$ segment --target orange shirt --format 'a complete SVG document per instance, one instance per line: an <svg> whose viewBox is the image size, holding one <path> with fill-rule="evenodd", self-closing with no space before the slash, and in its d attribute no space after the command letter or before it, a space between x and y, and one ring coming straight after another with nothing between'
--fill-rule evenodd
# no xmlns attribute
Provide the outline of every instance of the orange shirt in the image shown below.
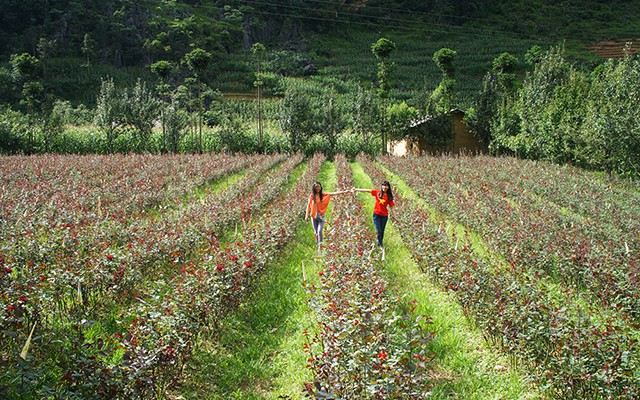
<svg viewBox="0 0 640 400"><path fill-rule="evenodd" d="M375 189L370 192L375 198L374 214L382 216L387 216L389 215L387 206L393 207L395 202L391 201L389 202L387 195L383 194L382 198L378 197L380 191Z"/></svg>
<svg viewBox="0 0 640 400"><path fill-rule="evenodd" d="M310 195L307 207L307 211L311 217L315 216L318 212L322 215L324 215L326 211L329 204L330 198L331 196L328 194L324 194L322 201L316 196L315 202L313 196L314 195Z"/></svg>

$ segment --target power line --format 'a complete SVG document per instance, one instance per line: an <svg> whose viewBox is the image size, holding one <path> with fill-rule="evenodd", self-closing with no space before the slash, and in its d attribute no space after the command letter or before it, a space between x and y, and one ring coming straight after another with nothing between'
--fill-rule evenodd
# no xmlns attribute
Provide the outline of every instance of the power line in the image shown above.
<svg viewBox="0 0 640 400"><path fill-rule="evenodd" d="M409 31L422 32L427 31L437 33L450 33L454 30L474 31L472 32L460 32L466 35L477 35L492 36L499 35L515 36L516 39L523 40L535 40L540 42L549 43L553 42L553 39L521 33L504 31L499 31L470 27L453 26L444 24L430 23L428 27L422 26L418 28L410 25L415 25L417 21L370 15L364 15L342 11L324 10L315 9L314 11L321 13L330 13L342 16L354 16L381 20L385 22L394 22L399 24L395 28ZM381 25L368 21L364 22L351 20L347 21L334 18L305 15L279 13L254 9L253 12L265 15L269 15L285 17L297 19L308 19L329 22L354 24L370 26L379 29ZM256 0L248 0L245 2L263 5L269 5L289 9L309 11L308 7L275 4ZM434 26L446 29L446 30L430 28Z"/></svg>
<svg viewBox="0 0 640 400"><path fill-rule="evenodd" d="M411 10L404 11L396 8L377 6L366 5L366 9L374 9L384 11L404 12L412 14L417 14L433 16L440 17L460 19L464 19L476 21L482 21L494 23L503 22L502 20L476 17L464 16L431 12ZM327 0L307 0L305 1L327 4L333 5L337 4ZM344 6L348 6L345 3Z"/></svg>
<svg viewBox="0 0 640 400"><path fill-rule="evenodd" d="M409 31L422 32L426 31L438 33L449 33L453 30L457 30L474 31L469 33L463 32L463 34L474 35L481 34L487 36L494 36L497 34L514 36L518 39L523 40L529 39L547 43L552 43L554 39L522 33L503 31L490 30L481 28L456 26L434 23L428 25L446 29L447 30L441 30L423 26L419 28L411 26L417 23L413 20L393 18L386 16L378 16L333 10L313 9L306 7L291 5L276 4L265 1L253 0L246 0L246 3L252 3L258 5L264 5L293 10L314 11L320 13L331 13L337 16L367 18L381 20L385 22L391 22L398 23L397 28ZM355 24L371 26L378 28L381 26L372 22L348 21L335 18L288 14L260 10L254 9L253 11L260 14L287 17L301 19L299 18L330 22ZM306 0L309 1L321 2L317 0ZM325 1L324 3L332 4ZM384 9L391 10L385 7Z"/></svg>

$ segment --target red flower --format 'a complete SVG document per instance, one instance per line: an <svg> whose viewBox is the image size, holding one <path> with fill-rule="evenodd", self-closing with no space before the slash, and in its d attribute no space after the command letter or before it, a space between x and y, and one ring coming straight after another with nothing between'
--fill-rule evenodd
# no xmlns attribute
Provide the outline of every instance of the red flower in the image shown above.
<svg viewBox="0 0 640 400"><path fill-rule="evenodd" d="M246 263L245 261L245 266L247 267L251 267L252 263L251 265L251 262L247 261Z"/></svg>
<svg viewBox="0 0 640 400"><path fill-rule="evenodd" d="M12 272L12 269L8 267L5 268L6 273L8 273L8 274Z"/></svg>
<svg viewBox="0 0 640 400"><path fill-rule="evenodd" d="M109 254L105 257L109 260L113 260L113 256L110 254Z"/></svg>
<svg viewBox="0 0 640 400"><path fill-rule="evenodd" d="M232 261L237 261L238 260L238 256L235 255L231 257Z"/></svg>
<svg viewBox="0 0 640 400"><path fill-rule="evenodd" d="M27 302L27 298L25 297L20 297L18 300L21 302Z"/></svg>
<svg viewBox="0 0 640 400"><path fill-rule="evenodd" d="M40 276L40 281L44 281L45 280L45 276L43 275Z"/></svg>
<svg viewBox="0 0 640 400"><path fill-rule="evenodd" d="M7 311L11 311L15 308L14 305L8 305L7 307Z"/></svg>
<svg viewBox="0 0 640 400"><path fill-rule="evenodd" d="M216 270L220 272L221 271L223 270L223 265L217 265Z"/></svg>
<svg viewBox="0 0 640 400"><path fill-rule="evenodd" d="M379 352L378 354L378 358L381 360L385 360L387 357L387 353L385 352Z"/></svg>

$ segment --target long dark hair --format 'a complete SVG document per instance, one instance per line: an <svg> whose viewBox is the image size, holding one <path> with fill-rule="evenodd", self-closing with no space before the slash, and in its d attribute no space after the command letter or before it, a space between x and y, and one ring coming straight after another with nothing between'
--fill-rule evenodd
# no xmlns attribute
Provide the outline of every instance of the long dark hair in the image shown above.
<svg viewBox="0 0 640 400"><path fill-rule="evenodd" d="M321 202L323 199L323 190L322 185L320 182L316 181L312 186L312 195L315 200L316 191L315 193L315 189L317 185L318 186L320 187L319 195Z"/></svg>
<svg viewBox="0 0 640 400"><path fill-rule="evenodd" d="M388 189L386 192L388 199L389 203L393 201L393 197L392 188L389 182L389 181L384 180L381 184L381 186L385 185L389 188ZM378 194L378 198L382 198L384 193L381 189Z"/></svg>

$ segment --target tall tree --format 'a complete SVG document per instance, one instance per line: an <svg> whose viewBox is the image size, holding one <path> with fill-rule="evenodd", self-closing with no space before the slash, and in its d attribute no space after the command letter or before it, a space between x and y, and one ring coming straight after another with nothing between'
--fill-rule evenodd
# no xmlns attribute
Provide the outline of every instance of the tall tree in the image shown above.
<svg viewBox="0 0 640 400"><path fill-rule="evenodd" d="M356 134L361 137L364 145L364 149L367 154L373 155L374 151L373 138L373 133L380 128L380 100L373 91L358 87L352 107L353 128Z"/></svg>
<svg viewBox="0 0 640 400"><path fill-rule="evenodd" d="M147 87L146 83L139 79L133 89L124 91L124 102L125 120L127 124L134 127L138 143L138 150L145 151L152 132L153 124L157 117L159 105L157 100L151 91Z"/></svg>
<svg viewBox="0 0 640 400"><path fill-rule="evenodd" d="M153 63L150 67L151 72L155 73L160 79L160 83L155 87L160 97L160 110L161 114L162 136L165 143L165 148L172 147L168 145L171 142L168 140L167 129L167 123L166 118L167 106L171 98L171 89L168 83L168 80L174 68L172 64L168 61L163 60ZM175 153L177 151L176 146L172 148Z"/></svg>
<svg viewBox="0 0 640 400"><path fill-rule="evenodd" d="M447 114L451 109L454 103L454 88L455 84L453 63L457 54L455 51L447 48L442 48L434 53L433 60L441 70L442 74L442 80L430 97L428 111L429 114Z"/></svg>
<svg viewBox="0 0 640 400"><path fill-rule="evenodd" d="M56 40L49 40L45 38L41 38L37 45L37 50L42 66L43 79L46 83L47 79L47 74L46 65L47 61L53 54L55 50L57 44Z"/></svg>
<svg viewBox="0 0 640 400"><path fill-rule="evenodd" d="M187 66L190 71L194 74L196 87L196 98L198 109L198 127L199 151L203 152L202 134L203 118L203 103L204 83L203 78L212 60L212 54L207 51L200 48L196 48L184 56L183 61Z"/></svg>
<svg viewBox="0 0 640 400"><path fill-rule="evenodd" d="M293 152L302 150L308 138L314 131L314 117L310 97L303 88L294 84L288 86L281 107L281 114L280 121L282 129L289 137L289 141Z"/></svg>
<svg viewBox="0 0 640 400"><path fill-rule="evenodd" d="M381 137L382 139L382 152L386 154L387 150L386 117L385 118L386 106L385 99L388 97L391 85L391 74L395 66L389 59L390 55L395 51L396 47L395 43L385 38L379 38L371 47L371 51L378 60L378 70L377 74L378 82L378 95L382 100L381 115L383 116L382 121Z"/></svg>
<svg viewBox="0 0 640 400"><path fill-rule="evenodd" d="M114 151L114 142L120 132L120 128L124 123L124 104L123 100L115 86L114 82L112 78L107 78L102 81L100 93L97 99L97 104L95 116L95 124L105 133L107 140L107 144L109 151Z"/></svg>
<svg viewBox="0 0 640 400"><path fill-rule="evenodd" d="M254 56L257 70L254 84L257 88L257 99L258 139L258 151L261 152L264 150L262 107L262 91L263 87L262 66L266 49L264 45L260 43L255 43L252 47L252 52Z"/></svg>

